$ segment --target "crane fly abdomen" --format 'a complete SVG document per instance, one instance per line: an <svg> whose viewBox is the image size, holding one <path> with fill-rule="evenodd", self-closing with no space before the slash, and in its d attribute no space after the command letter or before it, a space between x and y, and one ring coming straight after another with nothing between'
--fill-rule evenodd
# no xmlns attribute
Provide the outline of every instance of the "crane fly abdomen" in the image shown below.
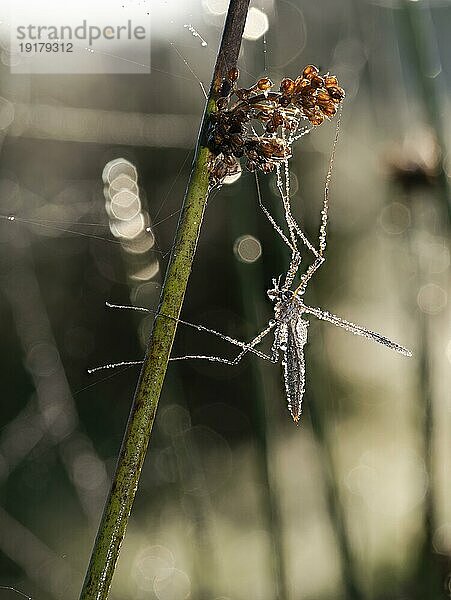
<svg viewBox="0 0 451 600"><path fill-rule="evenodd" d="M305 389L305 370L304 347L307 342L307 334L309 322L299 317L290 321L286 326L286 347L282 348L283 354L282 364L284 381L288 405L290 412L295 423L299 422L300 417L302 410L302 401Z"/></svg>

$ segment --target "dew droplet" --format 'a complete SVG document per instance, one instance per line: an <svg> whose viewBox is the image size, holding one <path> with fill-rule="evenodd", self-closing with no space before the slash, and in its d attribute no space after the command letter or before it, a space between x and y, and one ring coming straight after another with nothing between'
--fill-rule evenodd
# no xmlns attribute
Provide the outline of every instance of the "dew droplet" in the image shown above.
<svg viewBox="0 0 451 600"><path fill-rule="evenodd" d="M206 47L208 45L206 41L192 25L188 23L189 24L184 24L184 28L187 28L192 35L192 36L197 38L200 40L201 44L202 47Z"/></svg>

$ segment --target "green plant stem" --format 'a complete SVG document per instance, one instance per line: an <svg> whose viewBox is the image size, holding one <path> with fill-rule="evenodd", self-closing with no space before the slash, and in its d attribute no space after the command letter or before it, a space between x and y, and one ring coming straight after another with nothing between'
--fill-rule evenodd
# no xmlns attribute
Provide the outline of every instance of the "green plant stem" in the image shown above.
<svg viewBox="0 0 451 600"><path fill-rule="evenodd" d="M204 212L207 203L209 182L208 168L211 152L206 146L205 136L209 115L216 110L216 99L223 78L230 68L236 65L248 9L249 0L231 0L209 94L202 122L192 170L176 235L175 243L169 262L160 300L160 315L155 320L136 390L114 477L97 535L80 598L80 600L105 600L108 596L122 541L124 537L152 430L155 415L167 368L186 289L194 258Z"/></svg>
<svg viewBox="0 0 451 600"><path fill-rule="evenodd" d="M424 312L420 311L417 318L417 349L419 398L423 452L427 481L427 486L423 502L422 519L422 538L416 549L415 593L412 598L438 600L443 596L443 586L449 571L449 560L443 559L434 551L433 538L437 526L436 509L436 466L434 462L434 407L433 364L431 342L430 320ZM433 234L424 221L422 204L434 204L434 194L429 190L422 189L415 191L409 191L406 196L412 215L412 229L407 234L409 252L416 270L415 286L412 296L428 281L429 273L424 267L418 251L416 236L423 238Z"/></svg>

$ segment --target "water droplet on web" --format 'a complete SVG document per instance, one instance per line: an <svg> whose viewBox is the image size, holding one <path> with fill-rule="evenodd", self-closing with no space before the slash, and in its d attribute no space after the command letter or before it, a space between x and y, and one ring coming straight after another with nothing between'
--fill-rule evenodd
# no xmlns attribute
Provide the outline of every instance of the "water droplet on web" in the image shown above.
<svg viewBox="0 0 451 600"><path fill-rule="evenodd" d="M192 36L197 38L200 40L201 44L202 47L206 47L208 45L206 41L192 25L188 23L184 25L184 28L187 28L192 35Z"/></svg>

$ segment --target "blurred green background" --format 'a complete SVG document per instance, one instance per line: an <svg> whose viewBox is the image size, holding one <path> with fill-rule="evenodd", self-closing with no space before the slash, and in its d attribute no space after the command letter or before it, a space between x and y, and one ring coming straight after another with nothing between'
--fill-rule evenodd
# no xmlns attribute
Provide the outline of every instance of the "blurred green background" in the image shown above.
<svg viewBox="0 0 451 600"><path fill-rule="evenodd" d="M111 592L111 600L277 600L420 600L450 597L451 554L450 391L451 335L449 305L449 154L451 11L448 1L356 0L265 0L254 2L240 57L241 85L249 85L266 72L276 83L284 76L296 77L308 62L337 75L347 93L332 185L327 261L310 287L306 300L390 337L415 351L411 360L324 323L312 321L307 352L307 387L300 427L291 422L284 397L280 368L250 356L235 368L197 361L170 365L139 490ZM77 598L130 409L139 366L87 375L88 367L141 357L152 317L105 308L105 301L155 307L188 176L204 97L191 69L208 86L227 6L223 0L178 3L156 0L150 4L152 27L151 75L11 75L8 68L14 58L2 42L0 72L0 281L2 402L0 408L0 585L16 587L36 600ZM258 208L254 175L244 172L238 181L211 194L182 317L247 340L261 330L272 314L266 293L272 278L285 271L289 255ZM330 122L298 141L290 166L293 208L311 238L316 236L334 128ZM142 211L139 220L115 229L104 204L102 172L107 162L122 156L136 165ZM174 355L198 353L234 356L235 349L216 338L179 326ZM277 214L279 203L273 176L259 176L264 200ZM0 600L15 600L17 592L0 588ZM187 25L194 27L208 44L191 34Z"/></svg>

